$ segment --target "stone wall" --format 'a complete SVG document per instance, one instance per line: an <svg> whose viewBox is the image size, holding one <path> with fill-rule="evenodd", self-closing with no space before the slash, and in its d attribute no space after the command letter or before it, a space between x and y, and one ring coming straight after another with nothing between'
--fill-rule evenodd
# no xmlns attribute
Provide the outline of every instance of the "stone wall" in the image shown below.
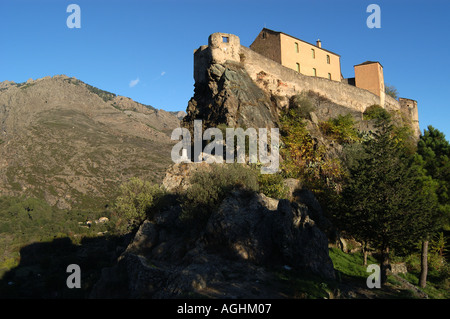
<svg viewBox="0 0 450 319"><path fill-rule="evenodd" d="M333 102L356 110L362 113L369 106L375 104L380 104L380 98L371 92L343 83L330 80L324 78L307 76L281 65L269 59L264 57L248 48L241 46L241 56L244 60L243 65L253 80L270 92L274 95L289 96L310 90L325 96ZM397 101L397 107L399 110L400 106ZM391 106L395 107L395 103Z"/></svg>
<svg viewBox="0 0 450 319"><path fill-rule="evenodd" d="M401 99L402 103L389 96L385 96L384 101L380 101L380 97L368 91L343 82L334 81L324 78L303 75L272 60L240 44L237 36L224 33L213 33L209 39L209 46L203 46L196 50L194 56L194 77L196 82L204 82L207 78L206 70L213 63L221 63L227 61L239 62L257 85L271 95L287 98L305 91L312 91L327 98L332 102L362 113L368 107L374 104L383 105L388 111L403 110L410 114L415 134L420 134L418 122L417 102L407 99ZM228 36L228 43L223 43L221 39Z"/></svg>

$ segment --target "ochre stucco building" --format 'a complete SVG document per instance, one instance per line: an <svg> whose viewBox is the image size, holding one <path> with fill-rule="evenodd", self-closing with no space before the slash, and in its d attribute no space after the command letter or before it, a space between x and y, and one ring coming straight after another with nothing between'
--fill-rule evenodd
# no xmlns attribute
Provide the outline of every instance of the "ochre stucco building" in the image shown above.
<svg viewBox="0 0 450 319"><path fill-rule="evenodd" d="M370 61L365 62L354 66L355 78L355 86L360 88L365 89L380 97L380 104L384 106L385 94L385 89L384 80L383 69L382 65L378 62Z"/></svg>
<svg viewBox="0 0 450 319"><path fill-rule="evenodd" d="M317 41L315 45L284 33L263 28L249 48L254 51L304 75L325 78L331 80L340 82L343 80L341 72L340 55L323 48L320 40ZM350 79L345 79L346 83L353 85L359 88L367 90L380 97L380 104L383 105L385 98L385 88L383 72L383 67L379 62L368 61L354 66L355 77Z"/></svg>
<svg viewBox="0 0 450 319"><path fill-rule="evenodd" d="M322 48L321 42L319 39L315 45L309 43L284 33L264 28L249 47L256 52L304 75L321 77L336 81L341 81L340 55Z"/></svg>

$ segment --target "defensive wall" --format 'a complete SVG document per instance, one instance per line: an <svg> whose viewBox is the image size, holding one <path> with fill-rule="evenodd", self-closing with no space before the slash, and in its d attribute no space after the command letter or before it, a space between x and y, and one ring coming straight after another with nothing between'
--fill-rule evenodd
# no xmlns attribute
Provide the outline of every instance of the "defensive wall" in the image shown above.
<svg viewBox="0 0 450 319"><path fill-rule="evenodd" d="M402 111L410 117L413 124L413 128L417 136L420 134L418 116L417 101L405 98L395 99L388 95L381 98L370 91L342 82L335 81L324 78L304 75L282 65L240 44L240 40L236 35L224 33L214 33L209 36L208 45L205 45L194 51L194 77L196 84L207 81L207 70L211 64L222 64L228 61L240 62L254 82L268 93L275 96L290 97L303 91L312 91L325 97L335 103L362 113L368 107L374 104L380 105L389 111Z"/></svg>

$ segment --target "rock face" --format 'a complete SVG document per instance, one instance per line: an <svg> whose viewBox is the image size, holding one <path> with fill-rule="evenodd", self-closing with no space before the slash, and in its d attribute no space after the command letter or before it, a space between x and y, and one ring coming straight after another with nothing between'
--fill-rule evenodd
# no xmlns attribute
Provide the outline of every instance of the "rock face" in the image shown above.
<svg viewBox="0 0 450 319"><path fill-rule="evenodd" d="M184 127L190 127L195 119L202 119L205 127L215 127L219 124L225 124L231 127L240 127L267 128L274 127L278 117L277 112L268 94L266 93L255 84L242 66L236 62L228 61L221 64L213 64L206 70L207 74L203 77L205 81L195 83L195 88L194 97L188 102L187 114L183 120Z"/></svg>
<svg viewBox="0 0 450 319"><path fill-rule="evenodd" d="M300 203L292 203L287 200L279 200L277 207L273 207L273 201L261 194L251 193L241 190L235 190L229 194L216 211L212 212L204 229L193 237L180 217L181 207L177 205L168 207L141 225L132 242L118 260L117 265L102 271L102 276L91 292L91 298L169 298L192 297L231 298L276 298L285 297L276 286L268 284L276 281L270 268L288 266L294 270L317 275L327 279L333 279L335 275L332 262L328 254L328 241L325 235L315 224L311 218L308 206Z"/></svg>

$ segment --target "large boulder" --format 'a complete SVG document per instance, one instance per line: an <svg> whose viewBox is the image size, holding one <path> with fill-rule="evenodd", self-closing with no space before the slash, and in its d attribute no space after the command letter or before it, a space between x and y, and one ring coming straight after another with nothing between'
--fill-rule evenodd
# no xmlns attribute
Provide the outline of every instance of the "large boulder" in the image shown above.
<svg viewBox="0 0 450 319"><path fill-rule="evenodd" d="M309 271L326 278L334 278L334 270L332 262L328 254L328 239L311 218L308 206L291 202L287 200L279 200L277 210L270 210L267 206L267 202L261 194L247 194L242 191L235 191L227 197L217 211L213 212L207 225L205 236L209 245L219 248L226 249L234 255L257 264L274 264L287 265L295 269Z"/></svg>
<svg viewBox="0 0 450 319"><path fill-rule="evenodd" d="M183 222L181 206L176 204L168 207L143 223L137 232L134 239L120 257L114 267L103 270L101 278L92 290L91 298L178 298L198 295L223 298L255 298L260 297L281 298L280 292L274 287L269 287L268 281L276 279L269 269L289 266L288 268L305 273L312 273L327 279L335 279L333 264L328 254L328 239L311 218L308 206L286 200L275 200L254 192L239 189L231 192L222 202L216 210L212 211L205 227L196 232L189 231L188 225Z"/></svg>

